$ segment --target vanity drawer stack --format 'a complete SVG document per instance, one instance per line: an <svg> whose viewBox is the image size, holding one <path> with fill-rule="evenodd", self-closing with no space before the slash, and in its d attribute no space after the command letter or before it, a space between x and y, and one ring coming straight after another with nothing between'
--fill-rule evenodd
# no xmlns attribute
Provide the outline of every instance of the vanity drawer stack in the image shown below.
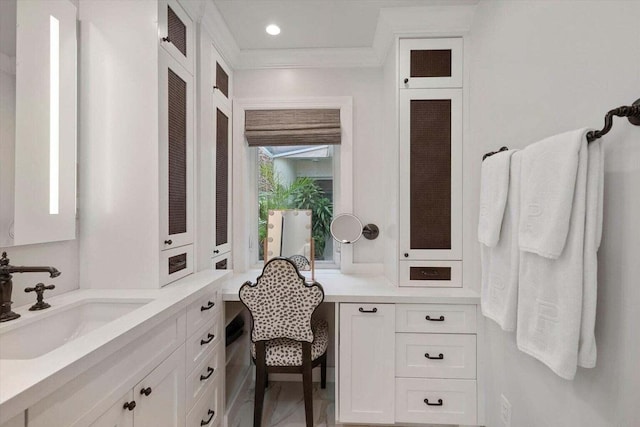
<svg viewBox="0 0 640 427"><path fill-rule="evenodd" d="M224 357L223 328L221 290L216 288L209 290L187 308L186 369L186 427L206 425L213 426L219 424L223 413L223 395Z"/></svg>
<svg viewBox="0 0 640 427"><path fill-rule="evenodd" d="M395 361L395 419L396 423L443 424L452 424L471 425L476 424L477 414L476 355L476 305L396 304Z"/></svg>

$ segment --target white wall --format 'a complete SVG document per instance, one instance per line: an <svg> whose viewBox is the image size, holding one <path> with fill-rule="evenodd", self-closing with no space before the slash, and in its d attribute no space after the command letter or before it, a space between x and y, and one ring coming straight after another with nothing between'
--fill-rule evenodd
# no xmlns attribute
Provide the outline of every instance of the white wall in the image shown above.
<svg viewBox="0 0 640 427"><path fill-rule="evenodd" d="M604 114L611 108L631 103L640 96L640 2L619 1L597 2L568 1L556 2L480 2L470 36L465 46L470 74L470 131L465 142L465 231L465 262L475 274L464 281L479 287L479 248L475 240L478 208L478 181L482 154L502 146L521 147L552 134L585 126L601 128ZM598 361L596 369L579 369L575 381L563 381L540 363L516 349L514 335L503 332L491 321L486 321L487 401L487 426L502 426L499 417L499 394L504 393L513 405L512 427L570 427L637 426L640 421L640 343L637 312L640 305L639 264L640 244L640 128L631 126L625 119L616 119L613 130L604 138L606 150L604 235L599 254L599 282L596 338L598 345Z"/></svg>
<svg viewBox="0 0 640 427"><path fill-rule="evenodd" d="M9 245L13 243L10 233L14 217L15 153L15 90L16 86L15 73L15 57L9 57L0 52L0 245Z"/></svg>
<svg viewBox="0 0 640 427"><path fill-rule="evenodd" d="M234 98L276 98L344 96L353 96L353 104L354 137L353 144L353 175L354 213L365 223L382 224L385 218L385 177L381 171L385 158L382 148L384 143L381 133L383 126L381 122L382 114L382 69L362 68L347 68L343 69L280 69L258 70L239 70L234 73ZM371 241L364 239L354 244L353 263L382 263L383 258L382 253L385 237L383 231L378 239Z"/></svg>
<svg viewBox="0 0 640 427"><path fill-rule="evenodd" d="M133 2L81 0L79 10L81 39L80 46L80 141L79 156L80 280L82 287L101 288L157 288L159 283L159 257L158 86L158 49L157 30L158 8L156 0L141 0Z"/></svg>

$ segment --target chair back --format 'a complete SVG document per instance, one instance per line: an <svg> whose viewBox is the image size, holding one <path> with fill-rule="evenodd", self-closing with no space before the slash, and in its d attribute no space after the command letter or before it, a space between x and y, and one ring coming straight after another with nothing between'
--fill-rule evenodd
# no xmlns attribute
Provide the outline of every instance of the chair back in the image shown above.
<svg viewBox="0 0 640 427"><path fill-rule="evenodd" d="M297 341L312 342L314 338L311 326L311 318L313 313L324 299L324 292L321 286L316 283L309 285L305 283L304 277L300 275L294 263L287 258L273 258L265 265L261 276L257 278L256 284L247 281L239 290L240 299L250 312L252 319L251 339L253 342L270 340L278 338L289 338Z"/></svg>

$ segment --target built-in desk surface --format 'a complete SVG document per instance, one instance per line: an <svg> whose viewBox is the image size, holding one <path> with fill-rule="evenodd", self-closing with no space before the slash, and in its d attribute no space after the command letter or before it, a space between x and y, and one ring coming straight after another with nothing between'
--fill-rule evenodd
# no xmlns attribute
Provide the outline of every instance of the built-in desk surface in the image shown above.
<svg viewBox="0 0 640 427"><path fill-rule="evenodd" d="M420 288L398 287L391 283L386 277L378 275L344 274L335 270L316 270L315 280L322 285L325 293L325 302L418 303L461 304L478 304L480 300L479 294L472 290L461 288ZM262 270L250 270L244 273L234 273L228 282L223 292L223 300L228 301L239 301L238 293L239 289L245 281L255 282Z"/></svg>

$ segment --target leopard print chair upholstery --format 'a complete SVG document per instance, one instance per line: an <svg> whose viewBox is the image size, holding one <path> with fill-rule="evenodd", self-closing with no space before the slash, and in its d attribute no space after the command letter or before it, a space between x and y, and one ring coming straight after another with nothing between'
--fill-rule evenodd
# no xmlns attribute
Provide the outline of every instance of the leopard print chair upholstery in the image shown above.
<svg viewBox="0 0 640 427"><path fill-rule="evenodd" d="M248 309L252 317L251 346L252 358L256 357L255 342L266 341L266 366L302 366L302 342L310 342L312 359L315 360L324 354L327 350L329 338L327 321L312 320L312 315L324 298L324 292L319 284L307 285L292 261L284 258L273 258L265 266L262 274L255 285L248 282L243 285L239 292L240 299Z"/></svg>
<svg viewBox="0 0 640 427"><path fill-rule="evenodd" d="M250 312L252 320L251 337L251 354L256 366L255 396L254 403L254 427L260 427L262 422L262 412L269 373L302 373L306 426L313 427L313 401L312 368L321 365L321 388L326 388L327 349L329 338L327 321L312 320L312 315L324 298L324 291L318 283L308 285L300 274L294 262L286 258L273 258L267 262L255 285L248 281L240 288L239 295L240 299Z"/></svg>
<svg viewBox="0 0 640 427"><path fill-rule="evenodd" d="M305 256L301 255L294 255L289 257L290 260L295 264L299 271L307 271L311 270L311 265L309 261Z"/></svg>

